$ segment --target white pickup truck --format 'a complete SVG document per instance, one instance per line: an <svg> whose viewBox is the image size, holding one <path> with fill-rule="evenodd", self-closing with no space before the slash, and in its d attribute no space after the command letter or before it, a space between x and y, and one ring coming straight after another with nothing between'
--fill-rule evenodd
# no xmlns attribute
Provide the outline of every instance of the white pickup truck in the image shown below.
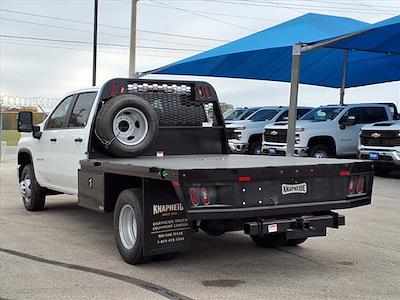
<svg viewBox="0 0 400 300"><path fill-rule="evenodd" d="M363 127L360 136L358 150L359 158L373 160L380 173L386 173L395 168L400 168L400 120L394 120L396 121L383 122L367 125Z"/></svg>
<svg viewBox="0 0 400 300"><path fill-rule="evenodd" d="M227 128L233 129L237 133L237 138L228 140L229 148L232 153L238 153L261 154L262 135L264 131L264 127L269 124L272 124L276 122L283 122L287 121L288 115L288 107L278 106L272 106L268 107L264 107L256 111L250 115L245 120L232 122L231 124L227 124ZM311 107L298 107L297 114L297 118L299 119L311 110Z"/></svg>
<svg viewBox="0 0 400 300"><path fill-rule="evenodd" d="M138 264L161 258L168 258L190 247L193 234L200 230L215 236L231 231L243 230L260 247L294 246L304 242L310 237L325 236L328 228L338 228L345 224L344 216L331 210L370 205L373 181L373 167L370 161L237 155L229 155L223 117L215 90L206 82L114 78L98 89L90 89L73 92L67 95L40 126L32 124L32 112L19 112L18 130L23 133L18 146L18 175L20 191L25 208L30 211L43 210L47 195L62 193L78 195L78 205L103 213L113 213L113 225L115 241L121 257L130 264Z"/></svg>
<svg viewBox="0 0 400 300"><path fill-rule="evenodd" d="M393 119L392 113L388 105L378 104L349 104L347 105L333 105L321 106L314 109L302 117L302 119L296 122L295 155L300 156L311 156L321 158L347 156L357 156L358 140L361 129L364 125L382 121L389 121ZM276 124L274 125L267 125L265 128L262 149L263 154L274 155L286 155L286 146L287 124L283 125Z"/></svg>

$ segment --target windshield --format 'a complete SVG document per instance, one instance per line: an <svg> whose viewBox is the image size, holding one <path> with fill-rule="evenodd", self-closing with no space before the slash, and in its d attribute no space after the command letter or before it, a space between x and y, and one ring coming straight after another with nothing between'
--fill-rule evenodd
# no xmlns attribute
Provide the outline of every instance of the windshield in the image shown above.
<svg viewBox="0 0 400 300"><path fill-rule="evenodd" d="M242 116L241 115L239 120L244 120L248 118L246 117L248 117L255 112L261 108L250 108L252 109L248 109Z"/></svg>
<svg viewBox="0 0 400 300"><path fill-rule="evenodd" d="M264 109L255 113L251 117L247 118L253 122L271 120L279 111L278 109L272 110L268 109Z"/></svg>
<svg viewBox="0 0 400 300"><path fill-rule="evenodd" d="M245 109L236 109L234 110L226 113L228 114L225 116L225 120L237 120L244 111L245 113Z"/></svg>
<svg viewBox="0 0 400 300"><path fill-rule="evenodd" d="M343 110L343 107L319 107L321 108L316 108L312 110L301 118L302 120L317 121L326 121L335 119L338 114Z"/></svg>

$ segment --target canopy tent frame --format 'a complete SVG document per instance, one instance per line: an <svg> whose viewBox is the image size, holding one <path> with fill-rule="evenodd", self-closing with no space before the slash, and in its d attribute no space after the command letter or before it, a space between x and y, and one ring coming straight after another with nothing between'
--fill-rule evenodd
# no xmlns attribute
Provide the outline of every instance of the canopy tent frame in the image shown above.
<svg viewBox="0 0 400 300"><path fill-rule="evenodd" d="M302 54L320 48L332 46L335 43L366 33L372 29L368 29L360 32L356 32L320 42L311 44L297 43L292 46L292 57L291 76L290 97L288 120L287 140L286 141L287 145L286 156L295 156L295 150L294 152L295 145L296 124L297 114L298 93L300 78L300 67ZM347 74L348 60L348 51L358 50L360 49L350 49L344 48L343 64L342 68L340 94L340 105L343 105L345 92ZM369 51L364 49L361 51L372 52L378 52L388 54L395 54L399 55L399 53L387 51L375 51L377 50Z"/></svg>

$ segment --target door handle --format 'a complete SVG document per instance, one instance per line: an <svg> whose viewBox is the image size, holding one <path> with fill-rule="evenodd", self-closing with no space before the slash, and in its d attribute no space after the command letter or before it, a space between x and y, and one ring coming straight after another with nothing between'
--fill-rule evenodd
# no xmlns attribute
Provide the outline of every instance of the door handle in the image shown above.
<svg viewBox="0 0 400 300"><path fill-rule="evenodd" d="M80 138L75 138L74 141L77 142L82 142L83 140L83 139L79 137Z"/></svg>
<svg viewBox="0 0 400 300"><path fill-rule="evenodd" d="M55 138L51 138L50 141L52 142L56 142L58 140Z"/></svg>

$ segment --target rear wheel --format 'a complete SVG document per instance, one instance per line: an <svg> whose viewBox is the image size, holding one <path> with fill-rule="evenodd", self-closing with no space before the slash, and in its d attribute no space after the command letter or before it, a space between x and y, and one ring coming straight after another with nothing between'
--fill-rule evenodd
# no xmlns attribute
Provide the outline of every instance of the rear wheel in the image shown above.
<svg viewBox="0 0 400 300"><path fill-rule="evenodd" d="M43 209L45 204L45 189L40 186L36 180L33 169L33 166L31 164L24 166L21 176L19 185L20 191L25 208L29 211L38 211Z"/></svg>
<svg viewBox="0 0 400 300"><path fill-rule="evenodd" d="M317 158L325 158L332 157L333 154L331 150L326 146L321 144L317 144L312 146L310 152L310 156Z"/></svg>
<svg viewBox="0 0 400 300"><path fill-rule="evenodd" d="M143 219L141 195L141 189L126 189L119 196L115 207L113 220L114 230L114 235L119 252L123 259L130 264L141 264L149 261L153 258L143 256L143 246L144 240L143 231Z"/></svg>
<svg viewBox="0 0 400 300"><path fill-rule="evenodd" d="M251 238L255 244L256 244L261 247L266 248L274 248L286 246L295 246L307 240L307 238L293 239L289 240L287 239L285 234L283 233L274 233L276 234L272 234L266 235L261 237L257 235L252 235Z"/></svg>

